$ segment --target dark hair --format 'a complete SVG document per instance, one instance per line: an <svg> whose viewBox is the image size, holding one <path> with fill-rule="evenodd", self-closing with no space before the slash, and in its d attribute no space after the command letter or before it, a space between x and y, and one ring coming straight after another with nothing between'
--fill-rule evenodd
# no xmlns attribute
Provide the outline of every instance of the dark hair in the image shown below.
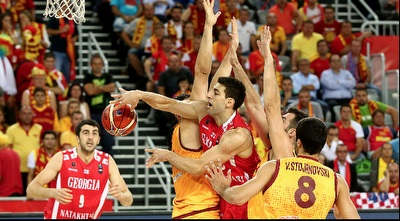
<svg viewBox="0 0 400 221"><path fill-rule="evenodd" d="M222 32L224 32L228 34L229 36L229 34L228 30L224 29L221 29L217 31L218 41L219 39L219 34Z"/></svg>
<svg viewBox="0 0 400 221"><path fill-rule="evenodd" d="M81 90L81 96L79 97L79 101L82 102L84 101L85 91L83 87L83 84L78 81L80 80L75 80L71 82L70 82L68 87L67 90L67 94L66 98L68 99L71 98L71 88L75 86L79 86Z"/></svg>
<svg viewBox="0 0 400 221"><path fill-rule="evenodd" d="M368 95L368 90L365 88L356 88L355 91L356 94L358 91L365 91Z"/></svg>
<svg viewBox="0 0 400 221"><path fill-rule="evenodd" d="M185 40L189 38L186 36L184 30L183 32L184 27L185 29L186 25L190 24L194 25L192 21L190 20L188 20L184 22L182 26L182 31L183 31L182 33L182 37L181 39L183 43L184 41ZM200 40L202 36L200 35L199 34L200 38Z"/></svg>
<svg viewBox="0 0 400 221"><path fill-rule="evenodd" d="M340 113L344 107L350 107L348 108L352 109L350 105L346 103L344 104L342 104L340 108Z"/></svg>
<svg viewBox="0 0 400 221"><path fill-rule="evenodd" d="M175 1L175 3L172 7L171 9L178 9L183 10L184 7L183 7L182 3Z"/></svg>
<svg viewBox="0 0 400 221"><path fill-rule="evenodd" d="M99 53L94 53L96 54L93 54L90 60L90 63L93 63L93 60L97 58L101 59L103 63L104 65L104 63L103 59Z"/></svg>
<svg viewBox="0 0 400 221"><path fill-rule="evenodd" d="M308 19L303 22L303 26L306 24L312 24L314 27L314 22L310 19Z"/></svg>
<svg viewBox="0 0 400 221"><path fill-rule="evenodd" d="M330 9L334 11L335 12L334 6L333 8L329 3L328 6L327 4L324 8L324 11L327 11L325 10Z"/></svg>
<svg viewBox="0 0 400 221"><path fill-rule="evenodd" d="M177 85L180 85L178 84L184 81L188 81L189 84L190 82L190 81L186 76L182 76L180 77L179 77L177 81Z"/></svg>
<svg viewBox="0 0 400 221"><path fill-rule="evenodd" d="M371 114L372 118L374 118L376 114L380 113L384 116L385 116L385 112L380 109L375 109L377 110L373 111L372 116Z"/></svg>
<svg viewBox="0 0 400 221"><path fill-rule="evenodd" d="M218 83L224 85L225 87L225 98L232 98L236 101L233 107L233 110L237 110L243 103L246 96L246 91L245 87L242 82L234 78L230 77L221 77L218 79Z"/></svg>
<svg viewBox="0 0 400 221"><path fill-rule="evenodd" d="M48 58L52 58L56 59L55 54L54 53L50 51L51 52L46 52L44 55L44 60Z"/></svg>
<svg viewBox="0 0 400 221"><path fill-rule="evenodd" d="M285 80L291 80L289 81L293 82L292 78L288 76L283 76L282 81L283 82Z"/></svg>
<svg viewBox="0 0 400 221"><path fill-rule="evenodd" d="M84 114L80 111L74 111L73 113L72 111L71 118L72 119L75 114L82 114L82 115Z"/></svg>
<svg viewBox="0 0 400 221"><path fill-rule="evenodd" d="M3 24L2 23L4 18L8 16L11 18L12 21L12 17L11 14L7 11L3 13L0 13L0 30L4 29L3 28Z"/></svg>
<svg viewBox="0 0 400 221"><path fill-rule="evenodd" d="M70 105L74 103L78 103L76 104L80 105L80 102L78 100L71 98L72 99L68 99L67 108L68 110L70 106Z"/></svg>
<svg viewBox="0 0 400 221"><path fill-rule="evenodd" d="M334 125L330 125L327 129L327 131L331 130L332 129L338 129L338 127Z"/></svg>
<svg viewBox="0 0 400 221"><path fill-rule="evenodd" d="M291 113L295 115L295 116L290 122L290 126L289 124L288 129L295 128L297 128L297 126L300 121L301 120L308 117L308 116L309 115L295 107L290 107L287 111L286 113Z"/></svg>
<svg viewBox="0 0 400 221"><path fill-rule="evenodd" d="M81 121L78 125L76 129L76 134L80 139L80 134L82 126L87 125L93 126L98 128L99 134L99 135L101 134L101 130L100 126L95 120L89 119L85 119Z"/></svg>
<svg viewBox="0 0 400 221"><path fill-rule="evenodd" d="M320 153L325 144L327 135L327 131L325 123L321 120L317 118L313 117L308 117L299 121L296 131L296 140L299 139L302 143L304 150L311 155L314 154Z"/></svg>
<svg viewBox="0 0 400 221"><path fill-rule="evenodd" d="M154 29L154 30L160 28L164 28L164 23L160 22L157 22L153 25Z"/></svg>
<svg viewBox="0 0 400 221"><path fill-rule="evenodd" d="M179 95L174 99L181 101L185 100L191 97L190 96L189 94L181 94Z"/></svg>
<svg viewBox="0 0 400 221"><path fill-rule="evenodd" d="M46 130L46 132L45 130L41 136L41 139L44 140L44 138L47 134L51 134L54 135L55 138L57 138L57 135L55 131L51 130Z"/></svg>
<svg viewBox="0 0 400 221"><path fill-rule="evenodd" d="M317 48L318 47L320 43L325 42L327 45L328 43L326 39L320 39L322 40L318 40L317 44Z"/></svg>
<svg viewBox="0 0 400 221"><path fill-rule="evenodd" d="M297 59L296 65L299 69L300 65L300 63L305 62L308 64L306 65L310 65L310 63L308 59L306 58L302 58L298 60Z"/></svg>
<svg viewBox="0 0 400 221"><path fill-rule="evenodd" d="M39 92L42 92L46 94L46 92L44 88L40 87L35 87L33 94L34 95Z"/></svg>
<svg viewBox="0 0 400 221"><path fill-rule="evenodd" d="M169 40L173 42L173 41L172 37L168 35L164 35L161 39L161 41L160 39L161 45L165 40Z"/></svg>
<svg viewBox="0 0 400 221"><path fill-rule="evenodd" d="M341 29L343 25L344 24L348 24L352 25L350 21L348 20L343 20L340 24Z"/></svg>
<svg viewBox="0 0 400 221"><path fill-rule="evenodd" d="M21 11L18 16L19 17L20 15L21 14L22 14L26 15L31 22L33 21L33 17L32 13L28 10L24 10L22 11ZM20 23L20 20L18 17L18 19Z"/></svg>
<svg viewBox="0 0 400 221"><path fill-rule="evenodd" d="M310 95L310 90L306 88L301 88L298 93L299 94L304 92L308 92L306 93Z"/></svg>

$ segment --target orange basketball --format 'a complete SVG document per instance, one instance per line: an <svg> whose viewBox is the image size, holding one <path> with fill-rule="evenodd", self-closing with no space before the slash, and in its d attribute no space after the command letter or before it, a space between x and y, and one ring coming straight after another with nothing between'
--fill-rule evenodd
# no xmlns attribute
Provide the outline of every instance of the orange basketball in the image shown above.
<svg viewBox="0 0 400 221"><path fill-rule="evenodd" d="M102 117L102 124L105 130L110 134L116 136L125 136L129 134L133 131L136 126L137 122L137 114L135 110L131 111L131 106L128 104L121 107L120 109L116 110L114 108L114 104L110 104L103 110Z"/></svg>

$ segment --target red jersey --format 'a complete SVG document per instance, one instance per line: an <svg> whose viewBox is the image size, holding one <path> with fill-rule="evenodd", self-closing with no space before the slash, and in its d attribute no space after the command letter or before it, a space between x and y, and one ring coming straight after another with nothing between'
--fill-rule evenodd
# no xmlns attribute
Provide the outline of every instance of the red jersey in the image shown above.
<svg viewBox="0 0 400 221"><path fill-rule="evenodd" d="M196 59L197 59L198 51L192 50L186 53L182 56L182 61L184 66L188 67L188 69L192 72L192 76L194 74L194 70Z"/></svg>
<svg viewBox="0 0 400 221"><path fill-rule="evenodd" d="M68 87L68 84L63 73L62 73L58 70L54 68L53 70L47 71L46 85L53 87L59 86L63 92L64 93ZM65 100L64 95L65 94L61 94L57 96L58 101L60 101Z"/></svg>
<svg viewBox="0 0 400 221"><path fill-rule="evenodd" d="M193 4L189 6L191 11L191 13L188 20L192 21L192 22L194 26L194 30L196 35L202 35L204 31L205 19L205 10L199 10L195 4Z"/></svg>
<svg viewBox="0 0 400 221"><path fill-rule="evenodd" d="M368 126L368 131L369 131L367 139L368 143L368 151L374 151L381 147L384 143L388 142L394 138L393 135L393 134L389 126Z"/></svg>
<svg viewBox="0 0 400 221"><path fill-rule="evenodd" d="M87 164L81 160L78 156L75 148L63 151L63 160L62 165L57 177L56 184L56 188L67 188L72 190L73 198L71 203L65 204L61 204L53 198L50 198L45 209L44 214L44 219L96 219L101 216L103 206L108 192L109 168L109 155L99 150L95 150L93 159Z"/></svg>
<svg viewBox="0 0 400 221"><path fill-rule="evenodd" d="M334 20L332 24L328 24L323 21L325 20L321 20L314 25L314 31L324 36L325 39L328 43L329 46L336 36L340 34L340 24L338 21Z"/></svg>
<svg viewBox="0 0 400 221"><path fill-rule="evenodd" d="M17 152L7 146L6 148L0 149L0 178L1 176L0 183L0 197L7 197L14 194L22 194L23 190L22 179L20 175L20 158Z"/></svg>
<svg viewBox="0 0 400 221"><path fill-rule="evenodd" d="M315 58L317 59L309 59L311 60L310 64L310 68L314 70L314 73L320 80L322 72L325 70L330 69L330 64L329 59L330 55L327 57L329 58L323 59L320 57Z"/></svg>
<svg viewBox="0 0 400 221"><path fill-rule="evenodd" d="M58 131L59 130L59 126L58 117L56 113L50 106L46 106L39 108L35 106L31 105L33 112L33 122L39 124L43 127L42 132L42 133L47 130L54 130Z"/></svg>
<svg viewBox="0 0 400 221"><path fill-rule="evenodd" d="M352 127L350 126L346 128L342 126L342 121L340 120L333 124L339 128L339 134L338 136L339 140L342 140L344 144L348 147L348 151L355 151L356 149L356 130Z"/></svg>
<svg viewBox="0 0 400 221"><path fill-rule="evenodd" d="M339 54L339 52L343 50L346 46L351 44L352 40L360 36L362 34L360 33L361 32L350 35L349 37L345 38L340 34L334 38L332 42L331 41L330 50L331 54ZM361 54L366 55L366 51L365 38L362 43Z"/></svg>
<svg viewBox="0 0 400 221"><path fill-rule="evenodd" d="M165 52L161 50L153 54L152 56L154 63L153 62L154 69L153 81L158 81L160 73L168 69L168 57Z"/></svg>
<svg viewBox="0 0 400 221"><path fill-rule="evenodd" d="M237 111L222 125L218 126L215 121L214 118L209 115L205 116L199 123L203 151L206 151L218 144L220 139L227 130L243 127L251 132L250 128ZM230 186L240 185L248 181L252 176L260 160L254 144L252 154L249 158L242 158L236 155L228 161L224 163L225 171L231 170L232 181ZM222 198L220 200L220 215L222 219L247 219L247 203L240 206L231 204L227 202Z"/></svg>

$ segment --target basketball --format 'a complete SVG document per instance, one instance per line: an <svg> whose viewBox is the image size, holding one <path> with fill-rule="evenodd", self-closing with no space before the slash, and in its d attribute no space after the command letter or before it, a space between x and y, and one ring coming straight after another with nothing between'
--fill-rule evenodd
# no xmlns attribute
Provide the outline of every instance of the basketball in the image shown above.
<svg viewBox="0 0 400 221"><path fill-rule="evenodd" d="M120 109L116 110L114 108L114 104L110 104L103 110L102 117L102 124L105 130L110 134L116 136L125 136L129 134L133 131L136 126L137 122L137 114L135 110L131 111L131 106L128 104L121 107Z"/></svg>

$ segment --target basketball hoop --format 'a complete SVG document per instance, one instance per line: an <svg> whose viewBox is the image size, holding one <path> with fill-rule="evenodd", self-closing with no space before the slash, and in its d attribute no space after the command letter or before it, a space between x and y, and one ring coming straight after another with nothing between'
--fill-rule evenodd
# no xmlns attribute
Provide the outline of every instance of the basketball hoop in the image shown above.
<svg viewBox="0 0 400 221"><path fill-rule="evenodd" d="M85 12L85 0L47 0L46 8L44 14L42 14L46 17L51 17L60 18L65 17L69 19L69 20L73 20L76 22L75 23L79 24L86 21L85 16L84 18Z"/></svg>

